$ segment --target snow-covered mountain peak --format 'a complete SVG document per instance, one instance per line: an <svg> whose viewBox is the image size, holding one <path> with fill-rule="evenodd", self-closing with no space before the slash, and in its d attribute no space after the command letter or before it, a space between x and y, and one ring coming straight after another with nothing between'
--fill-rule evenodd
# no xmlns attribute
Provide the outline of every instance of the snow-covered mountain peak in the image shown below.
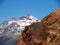
<svg viewBox="0 0 60 45"><path fill-rule="evenodd" d="M21 36L21 34L25 28L25 26L31 25L33 22L39 22L41 20L39 20L33 16L31 15L26 15L28 16L24 16L20 18L13 18L10 20L6 21L1 24L0 25L0 45L15 45L16 42L19 36L20 34ZM13 43L12 44L12 42L13 42Z"/></svg>
<svg viewBox="0 0 60 45"><path fill-rule="evenodd" d="M20 18L12 18L12 19L7 21L1 24L3 25L1 27L3 28L0 28L1 29L4 30L2 34L7 35L11 33L13 33L15 35L20 35L25 28L25 26L27 26L33 23L34 22L38 22L39 20L33 16L31 15L26 15L28 16L24 16ZM0 30L0 31L1 31L2 30Z"/></svg>
<svg viewBox="0 0 60 45"><path fill-rule="evenodd" d="M33 19L37 20L37 18L36 18L30 14L29 13L26 17L26 18Z"/></svg>
<svg viewBox="0 0 60 45"><path fill-rule="evenodd" d="M25 25L28 25L28 23L32 23L38 21L38 19L31 15L26 15L28 16L24 16L20 18L14 18L7 22L10 24L14 22L20 25L21 25L22 22L24 26ZM27 24L24 24L25 23Z"/></svg>

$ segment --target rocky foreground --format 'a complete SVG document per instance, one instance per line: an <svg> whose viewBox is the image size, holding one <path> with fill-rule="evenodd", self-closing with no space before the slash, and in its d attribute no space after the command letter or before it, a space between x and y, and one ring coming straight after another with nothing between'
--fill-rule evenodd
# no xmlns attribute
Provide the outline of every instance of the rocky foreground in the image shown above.
<svg viewBox="0 0 60 45"><path fill-rule="evenodd" d="M60 45L60 9L56 10L58 11L53 12L47 16L43 19L42 18L41 22L37 22L32 24L33 25L27 26L25 28L25 29L20 36L16 43L16 45Z"/></svg>

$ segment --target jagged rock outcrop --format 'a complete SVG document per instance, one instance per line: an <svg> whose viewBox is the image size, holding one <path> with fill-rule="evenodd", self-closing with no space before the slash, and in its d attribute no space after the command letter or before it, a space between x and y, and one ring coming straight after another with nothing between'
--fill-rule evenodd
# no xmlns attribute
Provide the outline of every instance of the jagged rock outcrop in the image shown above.
<svg viewBox="0 0 60 45"><path fill-rule="evenodd" d="M40 23L41 22L36 22L38 23L35 23L31 25L26 27L26 29L25 29L20 37L17 42L17 45L42 45L40 44L44 45L47 45L47 34L48 36L47 31L47 26ZM45 43L44 44L44 42L45 42Z"/></svg>
<svg viewBox="0 0 60 45"><path fill-rule="evenodd" d="M60 9L58 9L58 10L50 14L44 18L42 19L42 23L49 25L51 25L59 20L60 20Z"/></svg>
<svg viewBox="0 0 60 45"><path fill-rule="evenodd" d="M60 9L58 9L58 10L52 13L48 16L46 17L41 21L42 23L47 25L48 27L48 31L49 35L47 37L47 45L60 45Z"/></svg>
<svg viewBox="0 0 60 45"><path fill-rule="evenodd" d="M17 39L16 45L60 45L60 9L58 9L58 10L52 13L43 19L42 20L41 22L37 22L32 24L32 25L26 27L22 34L22 36L21 34L18 40Z"/></svg>

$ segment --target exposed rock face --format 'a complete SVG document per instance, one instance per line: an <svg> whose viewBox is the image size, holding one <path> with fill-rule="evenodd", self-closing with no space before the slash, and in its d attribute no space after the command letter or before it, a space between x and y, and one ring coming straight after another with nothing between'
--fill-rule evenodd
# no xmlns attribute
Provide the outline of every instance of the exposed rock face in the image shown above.
<svg viewBox="0 0 60 45"><path fill-rule="evenodd" d="M32 24L32 25L26 27L22 34L19 38L16 43L16 45L60 45L60 9L58 9L58 10L52 13L48 16L43 19L42 20L41 22L37 22Z"/></svg>
<svg viewBox="0 0 60 45"><path fill-rule="evenodd" d="M58 10L45 17L42 21L42 23L46 24L51 25L56 22L60 19L60 9L58 9Z"/></svg>
<svg viewBox="0 0 60 45"><path fill-rule="evenodd" d="M46 40L47 42L47 26L42 24L38 22L36 23L35 23L27 27L26 28L24 32L23 30L23 32L18 41L17 40L17 45L42 45L40 44L45 45L47 45ZM43 27L44 27L44 28L43 29ZM45 42L45 43L44 44L44 42Z"/></svg>
<svg viewBox="0 0 60 45"><path fill-rule="evenodd" d="M49 35L47 37L47 45L60 45L60 9L58 9L58 10L52 13L48 16L46 17L41 21L42 23L47 25L48 27L48 31ZM58 40L58 41L57 42L57 40Z"/></svg>

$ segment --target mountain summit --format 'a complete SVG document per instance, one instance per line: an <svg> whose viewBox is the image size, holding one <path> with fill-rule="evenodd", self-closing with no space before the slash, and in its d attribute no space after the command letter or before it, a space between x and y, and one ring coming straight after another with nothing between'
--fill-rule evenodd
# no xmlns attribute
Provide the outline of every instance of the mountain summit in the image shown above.
<svg viewBox="0 0 60 45"><path fill-rule="evenodd" d="M15 43L20 34L21 35L21 34L24 30L25 29L25 26L31 25L33 22L38 22L39 21L38 19L31 15L24 16L20 18L12 18L13 19L3 22L2 24L0 24L0 45L15 45ZM12 42L13 42L13 43ZM11 43L12 43L12 44Z"/></svg>
<svg viewBox="0 0 60 45"><path fill-rule="evenodd" d="M38 19L31 15L24 16L20 18L13 18L10 20L4 22L0 25L0 29L1 29L0 31L1 31L3 28L4 32L3 31L2 32L0 32L0 34L5 33L9 34L10 32L13 32L13 31L16 32L16 35L20 35L21 31L23 31L25 27L24 27L29 25L32 24L33 22L38 22ZM7 31L9 31L7 32ZM9 32L9 33L8 32Z"/></svg>

